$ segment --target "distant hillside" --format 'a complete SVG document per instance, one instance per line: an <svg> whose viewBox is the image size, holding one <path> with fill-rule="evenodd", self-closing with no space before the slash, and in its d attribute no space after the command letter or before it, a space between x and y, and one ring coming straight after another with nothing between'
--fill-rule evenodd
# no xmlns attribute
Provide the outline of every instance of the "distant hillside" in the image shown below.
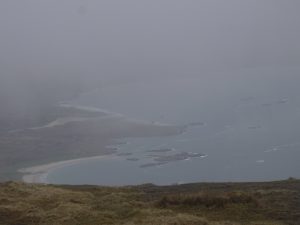
<svg viewBox="0 0 300 225"><path fill-rule="evenodd" d="M300 224L300 180L291 179L286 181L261 183L240 183L190 184L160 187L149 184L140 186L114 188L110 187L84 186L62 186L27 184L12 182L0 184L0 225L7 225L77 225L111 224L142 225L256 225L295 225Z"/></svg>

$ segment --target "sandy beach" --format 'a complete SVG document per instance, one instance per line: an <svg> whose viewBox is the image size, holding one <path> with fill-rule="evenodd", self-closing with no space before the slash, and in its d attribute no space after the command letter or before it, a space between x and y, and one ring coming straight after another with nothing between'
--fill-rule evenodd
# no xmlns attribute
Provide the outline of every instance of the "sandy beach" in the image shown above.
<svg viewBox="0 0 300 225"><path fill-rule="evenodd" d="M6 150L1 152L0 163L0 179L20 179L20 172L25 182L47 183L47 175L49 171L75 163L82 160L94 158L94 156L100 155L99 157L115 153L118 149L110 146L116 144L120 139L128 137L156 137L177 135L182 132L182 126L170 125L131 119L112 113L108 114L99 109L71 107L59 107L53 112L49 112L49 117L54 118L49 122L33 127L24 129L14 130L0 137L0 144L1 148ZM55 161L60 158L72 160ZM28 166L30 168L24 168L17 171L15 169ZM21 157L23 165L18 167ZM50 164L39 165L41 162Z"/></svg>
<svg viewBox="0 0 300 225"><path fill-rule="evenodd" d="M108 157L108 155L102 155L100 156L88 157L76 159L62 161L50 163L48 164L39 165L18 170L20 173L24 174L22 177L22 181L26 182L27 183L41 183L45 184L49 183L47 179L48 174L53 171L57 169L59 169L63 167L68 166L79 163L83 161L91 160L96 159L94 160L105 158L103 157Z"/></svg>

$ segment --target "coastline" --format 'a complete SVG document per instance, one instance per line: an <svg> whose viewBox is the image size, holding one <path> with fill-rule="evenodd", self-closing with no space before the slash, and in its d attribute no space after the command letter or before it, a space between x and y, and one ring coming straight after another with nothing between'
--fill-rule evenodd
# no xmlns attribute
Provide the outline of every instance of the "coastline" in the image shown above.
<svg viewBox="0 0 300 225"><path fill-rule="evenodd" d="M15 130L10 130L7 134L0 137L0 147L9 150L1 152L0 163L0 179L21 179L26 182L31 183L47 183L47 175L49 171L71 164L76 163L81 160L101 157L115 153L118 149L109 147L116 144L123 138L134 137L152 137L171 136L181 134L183 129L182 126L134 119L128 118L120 114L106 111L101 109L74 105L60 104L47 114L47 119L45 122L32 127ZM20 157L26 159L21 166L18 166ZM78 159L72 159L74 156L74 152L76 152ZM61 161L60 156L63 153L65 160ZM44 152L43 157L40 157L40 152ZM24 169L24 165L29 166Z"/></svg>
<svg viewBox="0 0 300 225"><path fill-rule="evenodd" d="M28 183L34 183L49 184L48 180L47 179L49 173L57 169L64 168L62 167L73 165L79 163L83 161L95 159L102 159L110 155L100 155L98 156L86 157L82 158L67 160L49 163L48 164L44 164L31 167L23 168L19 169L18 172L23 174L22 179L23 182Z"/></svg>

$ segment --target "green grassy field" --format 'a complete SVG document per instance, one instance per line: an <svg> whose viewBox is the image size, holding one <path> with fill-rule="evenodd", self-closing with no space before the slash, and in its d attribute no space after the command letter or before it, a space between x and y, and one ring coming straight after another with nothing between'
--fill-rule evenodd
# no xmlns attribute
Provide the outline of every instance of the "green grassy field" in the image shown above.
<svg viewBox="0 0 300 225"><path fill-rule="evenodd" d="M28 184L15 182L1 183L0 188L0 225L59 225L74 225L78 224L87 225L101 224L154 225L245 225L296 225L300 224L300 180L290 179L285 181L258 183L211 183L178 185L161 187L161 186L148 185L125 187L72 186L63 186Z"/></svg>

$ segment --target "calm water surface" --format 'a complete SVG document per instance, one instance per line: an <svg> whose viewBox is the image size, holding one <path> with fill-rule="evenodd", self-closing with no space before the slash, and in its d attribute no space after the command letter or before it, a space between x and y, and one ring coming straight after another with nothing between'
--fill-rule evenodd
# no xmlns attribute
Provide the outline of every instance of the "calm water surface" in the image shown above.
<svg viewBox="0 0 300 225"><path fill-rule="evenodd" d="M208 181L253 181L283 179L293 176L299 178L300 162L300 68L259 68L250 70L237 71L231 74L213 74L210 79L202 80L201 76L185 78L157 80L150 80L146 82L134 82L101 88L100 90L85 94L70 103L73 104L96 107L120 114L134 119L179 125L185 125L191 123L202 123L197 126L190 126L184 134L168 137L138 138L129 138L120 141L127 143L118 145L120 155L107 156L102 159L84 161L80 163L55 170L48 175L48 181L54 183L117 185L125 185L146 183L165 184ZM155 162L153 157L179 154L183 152L201 153L203 157L188 158L159 165L145 167L144 165ZM148 150L172 149L172 151L152 153Z"/></svg>

